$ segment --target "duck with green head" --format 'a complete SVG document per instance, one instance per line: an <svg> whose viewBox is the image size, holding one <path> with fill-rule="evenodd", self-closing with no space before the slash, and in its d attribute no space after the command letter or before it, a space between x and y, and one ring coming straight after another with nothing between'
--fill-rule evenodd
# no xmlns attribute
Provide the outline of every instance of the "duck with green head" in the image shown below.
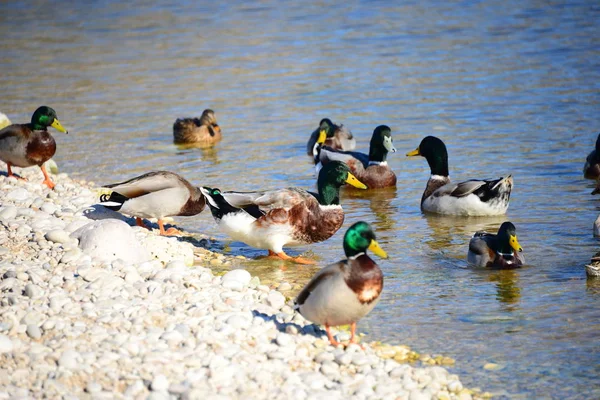
<svg viewBox="0 0 600 400"><path fill-rule="evenodd" d="M314 193L295 187L283 189L251 192L222 192L218 189L206 187L201 188L213 216L219 227L232 238L245 243L252 247L269 250L270 256L307 264L314 264L315 261L299 257L293 258L283 252L283 246L300 246L320 242L329 238L341 227L344 220L344 213L340 205L339 190L345 182L363 190L367 187L352 175L345 164L338 162L332 162L322 169L317 182L318 193Z"/></svg>
<svg viewBox="0 0 600 400"><path fill-rule="evenodd" d="M509 221L502 223L496 235L483 231L476 232L470 241L467 259L470 265L478 267L484 267L498 269L512 269L521 267L524 263L524 257L518 253L523 251L518 241L516 233L516 227Z"/></svg>
<svg viewBox="0 0 600 400"><path fill-rule="evenodd" d="M44 165L56 152L56 143L54 139L47 129L50 126L59 131L64 133L68 133L63 127L57 118L55 110L46 106L41 106L34 113L29 124L13 124L6 127L0 131L0 159L7 163L8 176L15 176L12 171L12 165L23 168L37 165L40 167L44 177L43 183L52 189L55 185L50 178Z"/></svg>
<svg viewBox="0 0 600 400"><path fill-rule="evenodd" d="M383 288L383 275L381 269L367 254L367 249L380 257L387 258L387 254L378 244L374 233L368 223L360 221L352 225L345 234L343 244L346 259L330 265L318 271L295 299L296 307L305 318L315 323L324 325L331 344L336 347L339 343L334 338L330 331L330 326L351 325L351 336L350 343L355 343L356 322L366 315L374 308L378 301Z"/></svg>
<svg viewBox="0 0 600 400"><path fill-rule="evenodd" d="M421 207L422 211L448 215L477 216L502 215L506 213L514 180L509 176L491 180L470 180L458 183L454 183L450 181L448 170L448 156L445 144L438 137L426 136L421 142L418 148L408 153L407 156L421 156L425 157L429 165L431 173L421 200Z"/></svg>
<svg viewBox="0 0 600 400"><path fill-rule="evenodd" d="M329 118L325 118L320 121L319 126L311 135L307 144L307 154L312 157L313 151L316 142L321 134L325 134L325 138L324 145L337 150L347 151L354 150L356 146L356 142L351 132L343 125L335 125Z"/></svg>
<svg viewBox="0 0 600 400"><path fill-rule="evenodd" d="M385 125L379 125L374 131L370 143L369 154L354 152L339 151L328 147L322 147L318 153L319 162L323 165L335 160L343 162L349 166L351 172L370 189L390 187L396 186L396 176L387 163L387 156L389 152L396 152L391 135L391 129Z"/></svg>

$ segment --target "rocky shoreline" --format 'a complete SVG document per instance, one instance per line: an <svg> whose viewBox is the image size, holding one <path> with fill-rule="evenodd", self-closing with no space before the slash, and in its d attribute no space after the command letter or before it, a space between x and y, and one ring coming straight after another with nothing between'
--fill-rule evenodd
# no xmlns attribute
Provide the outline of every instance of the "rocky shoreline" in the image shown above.
<svg viewBox="0 0 600 400"><path fill-rule="evenodd" d="M0 176L0 399L27 398L146 398L159 399L182 398L242 398L297 399L316 398L397 399L466 399L488 397L485 393L464 388L458 377L439 365L418 367L408 362L420 357L406 347L376 344L352 345L345 349L330 347L323 331L293 311L291 301L242 269L233 269L223 275L214 274L209 267L236 265L236 258L215 252L209 237L193 241L162 237L143 228L128 225L129 219L98 206L91 207L97 200L94 183L71 180L65 173L54 176L56 186L54 192L41 185L39 168L18 170L29 182ZM447 358L422 357L422 364L451 363ZM347 332L339 331L338 338L346 340Z"/></svg>

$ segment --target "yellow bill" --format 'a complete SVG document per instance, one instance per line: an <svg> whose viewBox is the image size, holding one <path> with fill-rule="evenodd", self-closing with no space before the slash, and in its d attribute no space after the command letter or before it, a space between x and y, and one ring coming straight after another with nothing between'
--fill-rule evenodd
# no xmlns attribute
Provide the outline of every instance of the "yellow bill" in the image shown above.
<svg viewBox="0 0 600 400"><path fill-rule="evenodd" d="M381 248L376 240L371 240L370 244L368 248L369 250L378 256L382 258L388 258L387 253Z"/></svg>
<svg viewBox="0 0 600 400"><path fill-rule="evenodd" d="M319 135L317 141L317 143L322 144L326 141L326 132L323 128L321 131L320 129Z"/></svg>
<svg viewBox="0 0 600 400"><path fill-rule="evenodd" d="M516 251L520 252L524 251L523 250L518 241L516 235L511 235L509 241L510 246Z"/></svg>
<svg viewBox="0 0 600 400"><path fill-rule="evenodd" d="M345 182L357 188L362 189L367 189L367 186L358 180L353 174L349 173L348 172L348 176Z"/></svg>
<svg viewBox="0 0 600 400"><path fill-rule="evenodd" d="M420 149L418 148L414 150L407 153L406 152L406 156L419 156L420 154Z"/></svg>
<svg viewBox="0 0 600 400"><path fill-rule="evenodd" d="M55 118L51 125L52 127L61 132L68 134L68 132L61 124L57 118Z"/></svg>

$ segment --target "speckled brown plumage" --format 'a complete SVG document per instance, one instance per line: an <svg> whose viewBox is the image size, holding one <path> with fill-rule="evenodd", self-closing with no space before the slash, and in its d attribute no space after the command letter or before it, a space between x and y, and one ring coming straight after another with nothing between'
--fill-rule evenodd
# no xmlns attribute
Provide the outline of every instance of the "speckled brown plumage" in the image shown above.
<svg viewBox="0 0 600 400"><path fill-rule="evenodd" d="M214 144L221 140L222 136L220 127L218 124L213 110L206 109L200 118L187 118L177 119L173 126L174 143L179 144L192 144L196 143L207 144Z"/></svg>
<svg viewBox="0 0 600 400"><path fill-rule="evenodd" d="M341 125L334 124L328 119L321 120L321 125L324 121L328 121L333 131L327 137L323 145L336 150L347 151L353 150L356 146L356 142L351 132L344 125L340 124ZM313 154L313 148L318 139L320 128L313 131L307 143L307 154L312 157Z"/></svg>

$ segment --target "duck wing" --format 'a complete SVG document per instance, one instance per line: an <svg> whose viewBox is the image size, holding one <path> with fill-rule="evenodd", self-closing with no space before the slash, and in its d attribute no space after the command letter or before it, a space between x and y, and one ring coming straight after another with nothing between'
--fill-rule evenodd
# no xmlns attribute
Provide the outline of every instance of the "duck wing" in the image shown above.
<svg viewBox="0 0 600 400"><path fill-rule="evenodd" d="M323 146L320 151L319 158L322 164L326 164L332 161L339 161L344 163L350 166L355 165L357 162L362 164L363 168L368 168L369 156L363 153L350 151L342 151L336 150L330 147Z"/></svg>
<svg viewBox="0 0 600 400"><path fill-rule="evenodd" d="M155 192L168 189L185 187L189 189L191 186L185 179L174 173L166 171L153 171L120 183L105 185L102 187L109 188L118 193L129 198L134 198Z"/></svg>
<svg viewBox="0 0 600 400"><path fill-rule="evenodd" d="M345 274L348 267L347 259L339 262L329 265L318 271L298 295L294 301L296 308L304 304L312 292L320 285L325 284L333 277L338 274Z"/></svg>
<svg viewBox="0 0 600 400"><path fill-rule="evenodd" d="M492 180L470 180L458 183L450 183L443 186L436 190L433 195L437 197L446 195L459 198L474 194L479 197L482 201L486 201L491 198L497 197L502 187L502 183L508 179L512 180L510 176Z"/></svg>
<svg viewBox="0 0 600 400"><path fill-rule="evenodd" d="M249 206L256 206L263 214L275 209L281 209L288 210L297 205L309 201L316 201L315 197L305 190L297 188L287 188L283 189L256 192L223 192L223 196L228 203L237 208L245 208Z"/></svg>

